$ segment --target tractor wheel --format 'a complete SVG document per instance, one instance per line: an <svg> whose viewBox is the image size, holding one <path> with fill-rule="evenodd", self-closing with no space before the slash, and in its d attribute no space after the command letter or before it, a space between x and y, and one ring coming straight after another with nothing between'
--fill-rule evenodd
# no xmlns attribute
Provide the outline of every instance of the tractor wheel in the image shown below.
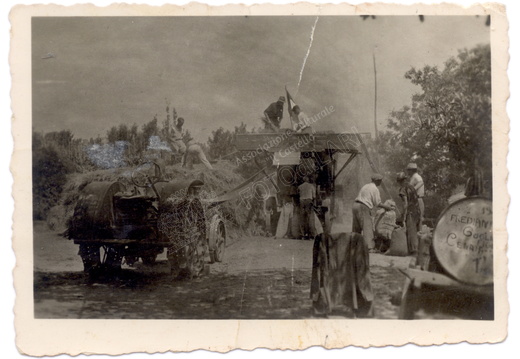
<svg viewBox="0 0 520 359"><path fill-rule="evenodd" d="M80 248L79 253L82 259L84 267L84 272L88 274L92 278L96 278L102 275L107 275L109 276L120 270L123 256L122 253L122 248L119 246L108 246L106 245L102 246L98 244L80 244ZM104 248L101 256L100 248Z"/></svg>
<svg viewBox="0 0 520 359"><path fill-rule="evenodd" d="M146 256L142 256L141 258L144 265L151 266L155 264L156 262L156 255L144 255Z"/></svg>
<svg viewBox="0 0 520 359"><path fill-rule="evenodd" d="M209 234L208 232L209 238L210 259L211 263L218 262L222 262L224 256L226 241L226 230L225 225L222 219L218 215L214 215L212 219L210 225Z"/></svg>
<svg viewBox="0 0 520 359"><path fill-rule="evenodd" d="M139 258L137 256L133 255L126 255L125 257L125 261L128 266L132 267L137 262Z"/></svg>
<svg viewBox="0 0 520 359"><path fill-rule="evenodd" d="M110 246L108 245L103 246L104 252L103 258L101 264L105 272L109 272L109 273L120 270L122 262L123 254L122 248L120 246L112 245Z"/></svg>
<svg viewBox="0 0 520 359"><path fill-rule="evenodd" d="M207 244L204 236L199 236L198 239L190 243L187 247L187 252L186 250L187 258L187 267L186 265L187 275L191 278L200 276L204 269L205 263L205 259L207 251Z"/></svg>
<svg viewBox="0 0 520 359"><path fill-rule="evenodd" d="M170 264L171 272L172 277L176 279L189 279L200 276L204 270L206 265L206 255L208 251L207 242L204 235L198 233L194 239L189 241L185 246L178 248L170 247L168 250L168 260Z"/></svg>
<svg viewBox="0 0 520 359"><path fill-rule="evenodd" d="M83 262L84 272L90 275L99 270L101 266L100 251L100 246L93 244L80 244L79 249L79 253L78 253L81 257Z"/></svg>

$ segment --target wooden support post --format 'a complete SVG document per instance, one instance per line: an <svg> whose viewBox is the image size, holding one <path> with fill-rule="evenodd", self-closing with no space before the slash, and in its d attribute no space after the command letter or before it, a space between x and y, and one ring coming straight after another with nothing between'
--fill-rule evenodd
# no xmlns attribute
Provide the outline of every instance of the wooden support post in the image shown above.
<svg viewBox="0 0 520 359"><path fill-rule="evenodd" d="M335 181L336 179L340 174L347 166L355 157L358 153L359 152L353 152L349 158L345 163L340 169L337 174L334 175L333 180Z"/></svg>

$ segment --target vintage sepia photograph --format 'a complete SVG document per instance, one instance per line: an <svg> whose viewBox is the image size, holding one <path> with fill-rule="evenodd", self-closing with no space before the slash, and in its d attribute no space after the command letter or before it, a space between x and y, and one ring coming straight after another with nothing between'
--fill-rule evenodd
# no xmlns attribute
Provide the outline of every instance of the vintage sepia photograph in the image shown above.
<svg viewBox="0 0 520 359"><path fill-rule="evenodd" d="M34 284L35 318L297 319L334 316L406 319L463 317L478 320L493 320L493 286L490 16L307 16L275 17L226 16L222 17L36 17L32 19Z"/></svg>
<svg viewBox="0 0 520 359"><path fill-rule="evenodd" d="M493 10L440 14L340 13L312 12L250 14L246 13L141 15L125 13L30 15L30 198L32 269L30 314L35 322L106 320L110 323L190 321L196 323L236 320L283 324L301 321L379 325L383 323L458 323L493 326L507 308L507 297L497 296L497 278L503 289L504 267L497 264L496 227L501 228L500 247L505 246L505 219L496 206L507 198L495 188L504 181L502 152L495 137L495 46L491 38L495 23L506 21Z"/></svg>

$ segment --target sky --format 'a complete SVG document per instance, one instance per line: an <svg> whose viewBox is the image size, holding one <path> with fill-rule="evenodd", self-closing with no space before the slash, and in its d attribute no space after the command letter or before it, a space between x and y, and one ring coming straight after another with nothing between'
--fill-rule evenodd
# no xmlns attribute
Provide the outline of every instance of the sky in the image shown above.
<svg viewBox="0 0 520 359"><path fill-rule="evenodd" d="M151 120L157 113L159 121L165 120L167 103L186 119L185 126L198 141L204 142L218 126L230 130L244 121L249 129L261 126L260 117L267 106L285 93L285 86L309 118L332 105L335 111L314 125L317 130L351 131L354 125L360 132L374 132L374 56L377 70L377 117L379 130L384 129L389 113L410 103L411 95L420 90L404 78L404 73L413 67L420 68L427 64L440 66L461 49L489 43L489 30L484 17L426 16L422 23L417 16L380 16L364 20L358 16L337 16L259 17L228 16L224 17L98 17L32 18L33 129L46 132L70 129L77 139L104 136L110 127L124 123L141 125ZM289 127L286 107L284 126Z"/></svg>

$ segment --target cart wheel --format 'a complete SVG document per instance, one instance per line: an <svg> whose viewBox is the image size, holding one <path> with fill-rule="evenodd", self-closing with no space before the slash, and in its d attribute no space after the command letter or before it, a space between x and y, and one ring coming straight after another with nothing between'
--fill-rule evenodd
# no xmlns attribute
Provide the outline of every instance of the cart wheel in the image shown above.
<svg viewBox="0 0 520 359"><path fill-rule="evenodd" d="M417 308L417 301L415 293L416 289L412 281L407 277L405 280L401 302L399 310L399 319L410 320L415 319L415 312Z"/></svg>
<svg viewBox="0 0 520 359"><path fill-rule="evenodd" d="M214 215L211 221L209 235L210 259L211 263L218 262L222 262L224 256L226 241L226 230L225 225L223 221L219 215Z"/></svg>

